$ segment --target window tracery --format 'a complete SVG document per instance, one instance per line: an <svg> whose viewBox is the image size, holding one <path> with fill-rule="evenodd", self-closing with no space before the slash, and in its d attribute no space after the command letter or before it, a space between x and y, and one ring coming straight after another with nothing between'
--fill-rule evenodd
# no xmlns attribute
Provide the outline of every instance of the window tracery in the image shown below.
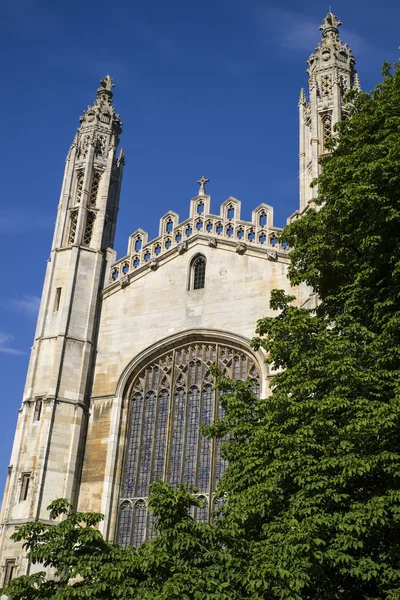
<svg viewBox="0 0 400 600"><path fill-rule="evenodd" d="M84 244L86 245L90 245L90 244L92 237L95 220L96 216L95 212L89 210L87 214L86 223L84 237Z"/></svg>
<svg viewBox="0 0 400 600"><path fill-rule="evenodd" d="M101 173L97 172L94 172L92 180L91 189L89 199L89 204L93 206L97 205L96 204L99 187L101 177Z"/></svg>
<svg viewBox="0 0 400 600"><path fill-rule="evenodd" d="M82 171L77 172L76 187L75 204L80 204L82 198L83 192L83 188L84 172Z"/></svg>
<svg viewBox="0 0 400 600"><path fill-rule="evenodd" d="M259 374L255 362L246 352L227 345L214 343L199 343L179 347L160 357L143 368L134 381L130 396L130 408L116 537L117 542L124 546L131 544L136 546L153 536L153 525L154 519L147 509L147 500L150 485L158 478L166 480L173 486L183 483L197 487L199 496L204 503L204 508L196 508L194 515L198 521L207 522L211 516L216 485L226 469L226 462L221 455L222 440L215 442L201 435L201 424L209 424L223 415L219 402L219 393L213 390L213 379L209 368L216 363L231 378L247 380L254 379L254 391L259 395Z"/></svg>
<svg viewBox="0 0 400 600"><path fill-rule="evenodd" d="M77 211L72 211L70 214L70 227L68 241L69 245L70 245L74 244L75 240L77 225L78 215L78 211L76 210Z"/></svg>
<svg viewBox="0 0 400 600"><path fill-rule="evenodd" d="M325 145L327 141L331 140L332 134L332 117L330 113L325 113L321 118L323 130L323 144Z"/></svg>

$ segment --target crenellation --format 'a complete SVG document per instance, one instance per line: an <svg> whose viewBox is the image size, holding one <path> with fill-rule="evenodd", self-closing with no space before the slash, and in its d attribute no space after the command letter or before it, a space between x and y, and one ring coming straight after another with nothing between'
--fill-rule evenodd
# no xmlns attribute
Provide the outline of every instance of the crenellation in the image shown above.
<svg viewBox="0 0 400 600"><path fill-rule="evenodd" d="M199 196L191 200L191 216L179 223L179 215L170 211L160 220L159 236L148 242L148 234L141 229L136 230L129 238L128 247L128 254L110 265L109 275L105 284L105 288L123 279L122 287L129 283L131 274L141 272L147 267L154 268L155 264L151 261L166 258L172 253L185 251L188 243L194 243L202 239L207 241L214 240L227 242L236 245L240 242L258 250L266 252L267 246L285 255L289 249L284 241L278 243L277 234L283 229L274 225L273 218L273 209L269 204L261 203L252 212L252 221L245 221L240 219L241 202L232 196L221 204L219 215L196 212L199 202L203 202L204 196ZM168 223L171 227L167 228Z"/></svg>

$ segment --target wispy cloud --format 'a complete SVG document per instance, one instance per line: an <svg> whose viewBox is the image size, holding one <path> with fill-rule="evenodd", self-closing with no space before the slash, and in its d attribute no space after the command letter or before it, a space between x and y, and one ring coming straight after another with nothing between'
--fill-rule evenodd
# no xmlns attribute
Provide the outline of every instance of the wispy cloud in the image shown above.
<svg viewBox="0 0 400 600"><path fill-rule="evenodd" d="M38 229L49 229L52 225L51 217L48 215L41 216L40 218L36 215L27 213L23 214L19 213L19 214L10 212L4 209L4 212L0 212L0 232L7 234L19 233L30 230L33 228Z"/></svg>
<svg viewBox="0 0 400 600"><path fill-rule="evenodd" d="M256 13L257 19L265 35L266 43L272 43L280 47L289 51L296 51L298 50L310 53L321 39L321 34L318 28L323 19L323 14L319 20L316 16L311 17L298 11L290 10L269 4L270 5L264 6L257 5ZM365 38L355 31L350 30L346 27L343 33L343 40L348 43L355 53L361 53L365 54L371 50L371 45Z"/></svg>
<svg viewBox="0 0 400 600"><path fill-rule="evenodd" d="M249 61L245 60L228 57L222 57L221 62L222 66L231 76L241 78L245 76L249 73L255 69L255 65Z"/></svg>
<svg viewBox="0 0 400 600"><path fill-rule="evenodd" d="M10 344L14 339L13 336L0 331L0 353L3 353L11 355L22 355L25 353L22 351L11 347Z"/></svg>
<svg viewBox="0 0 400 600"><path fill-rule="evenodd" d="M6 302L7 306L13 310L18 312L23 313L29 316L36 316L38 312L40 304L40 298L34 295L26 294L18 298L10 299Z"/></svg>

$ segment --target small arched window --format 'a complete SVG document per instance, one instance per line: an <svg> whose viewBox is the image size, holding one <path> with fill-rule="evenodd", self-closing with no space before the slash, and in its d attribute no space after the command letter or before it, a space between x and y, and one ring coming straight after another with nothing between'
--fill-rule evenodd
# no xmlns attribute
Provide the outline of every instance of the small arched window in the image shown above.
<svg viewBox="0 0 400 600"><path fill-rule="evenodd" d="M192 283L191 288L195 290L197 289L201 289L205 287L205 281L206 261L203 256L198 256L193 260L191 268L191 281Z"/></svg>

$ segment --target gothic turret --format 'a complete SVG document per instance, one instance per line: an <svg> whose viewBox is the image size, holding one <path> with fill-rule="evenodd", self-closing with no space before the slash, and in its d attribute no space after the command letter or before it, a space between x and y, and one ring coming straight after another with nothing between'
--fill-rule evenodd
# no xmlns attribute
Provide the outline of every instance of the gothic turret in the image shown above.
<svg viewBox="0 0 400 600"><path fill-rule="evenodd" d="M88 108L80 119L81 124L67 156L65 177L53 247L63 247L71 245L84 245L98 250L113 247L124 159L123 149L117 159L116 155L121 129L121 123L119 115L115 113L112 103L113 95L111 90L114 86L108 74L101 82L96 101Z"/></svg>
<svg viewBox="0 0 400 600"><path fill-rule="evenodd" d="M78 492L81 460L86 431L92 367L96 349L99 297L104 284L107 261L111 256L116 224L124 158L123 150L117 159L116 153L121 131L121 122L112 105L112 81L108 75L102 81L94 104L88 107L81 119L80 126L67 156L52 247L48 262L34 342L32 349L23 400L19 416L1 517L0 555L14 566L18 575L26 573L29 568L22 549L9 539L16 526L27 521L48 519L47 504L56 497L65 497L75 505Z"/></svg>
<svg viewBox="0 0 400 600"><path fill-rule="evenodd" d="M300 211L304 210L317 196L317 187L310 188L310 184L320 173L319 157L327 152L326 143L334 134L334 125L339 121L347 118L347 110L343 98L346 91L350 89L360 90L360 84L355 68L355 59L347 44L343 44L339 37L338 27L343 23L330 11L319 28L322 32L322 40L308 59L309 91L309 99L308 103L304 90L301 91L299 104L300 122Z"/></svg>

